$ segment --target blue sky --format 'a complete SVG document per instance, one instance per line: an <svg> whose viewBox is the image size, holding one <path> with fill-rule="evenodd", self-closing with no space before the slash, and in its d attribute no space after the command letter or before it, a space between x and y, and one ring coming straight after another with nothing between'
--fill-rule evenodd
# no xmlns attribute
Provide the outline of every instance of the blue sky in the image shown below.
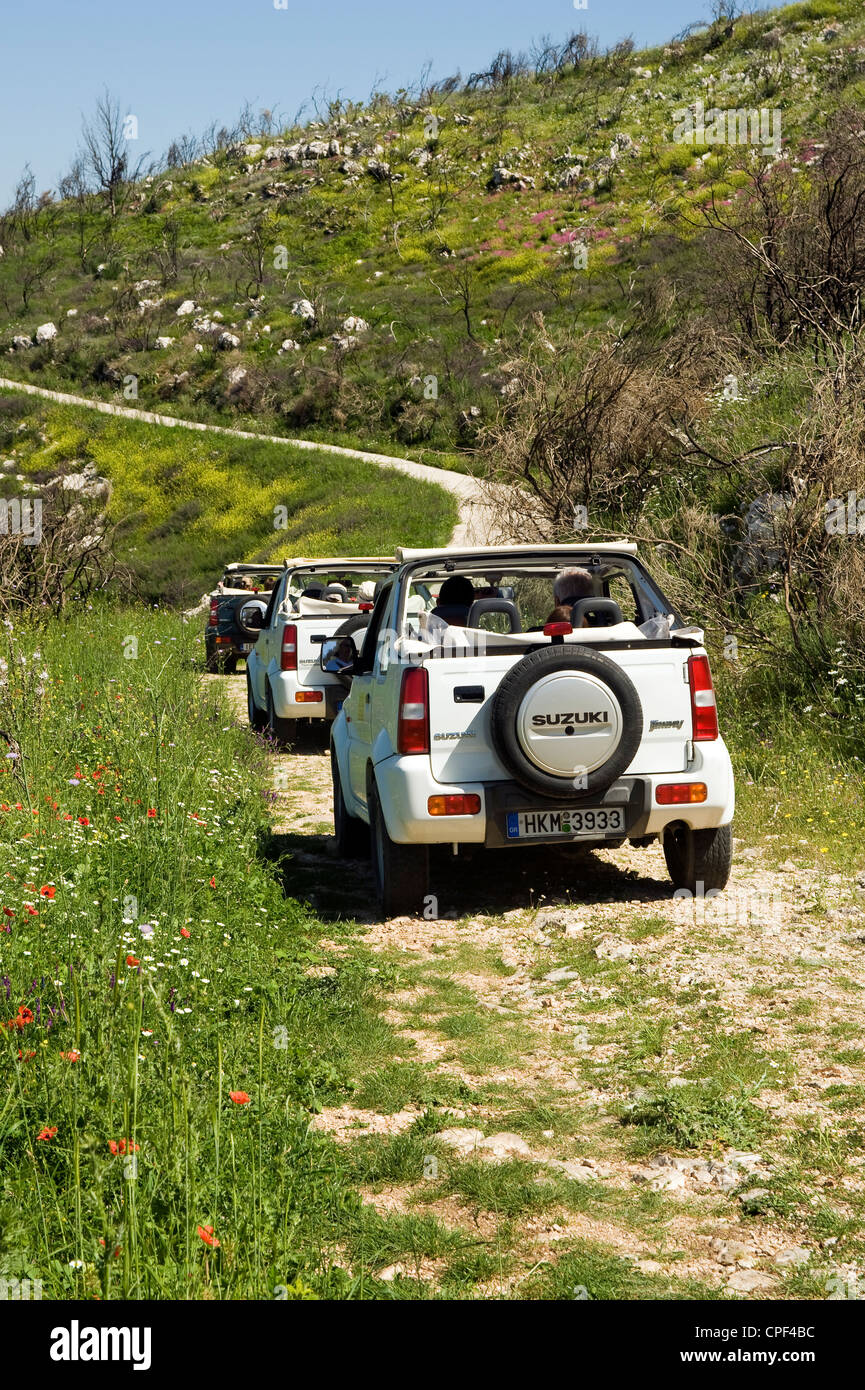
<svg viewBox="0 0 865 1390"><path fill-rule="evenodd" d="M0 205L6 206L23 165L30 161L40 190L54 186L76 150L82 118L106 86L138 120L140 136L132 150L161 156L173 137L185 131L201 132L213 119L230 124L245 101L292 116L315 88L363 99L376 84L391 88L410 84L430 61L433 76L443 77L460 68L464 75L483 67L500 47L524 48L544 32L558 39L583 26L607 44L631 33L637 45L663 41L692 21L708 18L711 0L588 0L587 10L575 10L573 0L364 0L285 0L287 8L275 9L275 0L29 0L7 0L0 28L5 74L0 93Z"/></svg>

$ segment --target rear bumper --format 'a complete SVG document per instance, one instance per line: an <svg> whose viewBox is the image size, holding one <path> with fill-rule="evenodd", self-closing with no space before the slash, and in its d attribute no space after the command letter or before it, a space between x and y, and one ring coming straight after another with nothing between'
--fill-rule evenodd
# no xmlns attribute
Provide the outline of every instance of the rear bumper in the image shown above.
<svg viewBox="0 0 865 1390"><path fill-rule="evenodd" d="M238 633L220 633L210 629L205 631L205 648L208 656L232 656L245 657L250 653L243 649L246 644L250 651L255 644L253 640L245 637Z"/></svg>
<svg viewBox="0 0 865 1390"><path fill-rule="evenodd" d="M282 719L311 719L330 720L334 719L348 693L340 683L306 684L299 681L295 672L279 672L270 678L275 714ZM297 697L317 694L322 697L316 701Z"/></svg>
<svg viewBox="0 0 865 1390"><path fill-rule="evenodd" d="M624 840L659 834L670 824L684 823L694 829L715 828L732 822L735 804L733 775L728 752L721 739L710 745L698 745L693 762L686 772L619 777L603 794L560 802L530 792L514 781L468 782L443 786L432 778L427 756L392 756L375 765L376 784L389 835L396 843L465 843L494 848L574 841L587 845L619 844ZM586 837L551 833L521 839L508 837L508 814L529 811L542 815L581 808L623 808L625 829ZM427 807L428 797L444 793L478 794L482 802L479 814L468 816L430 816ZM706 803L658 805L654 797L657 786L668 783L705 781L709 795Z"/></svg>

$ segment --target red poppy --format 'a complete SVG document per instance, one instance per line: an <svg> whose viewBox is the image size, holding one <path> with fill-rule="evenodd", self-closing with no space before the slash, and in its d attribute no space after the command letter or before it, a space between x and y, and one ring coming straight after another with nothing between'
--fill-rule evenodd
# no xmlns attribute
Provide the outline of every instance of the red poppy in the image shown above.
<svg viewBox="0 0 865 1390"><path fill-rule="evenodd" d="M70 1051L60 1051L60 1057L72 1063L77 1063L80 1059L81 1053L75 1049Z"/></svg>
<svg viewBox="0 0 865 1390"><path fill-rule="evenodd" d="M36 1137L40 1141L48 1141L54 1138L58 1132L57 1127L44 1127Z"/></svg>
<svg viewBox="0 0 865 1390"><path fill-rule="evenodd" d="M139 1145L129 1140L122 1138L122 1139L109 1141L109 1148L111 1153L115 1155L125 1155L125 1154L139 1151Z"/></svg>
<svg viewBox="0 0 865 1390"><path fill-rule="evenodd" d="M231 1099L235 1104L242 1105L250 1103L251 1098L245 1091L231 1091L229 1094Z"/></svg>
<svg viewBox="0 0 865 1390"><path fill-rule="evenodd" d="M77 822L81 825L86 827L90 825L90 820L86 817L79 817Z"/></svg>
<svg viewBox="0 0 865 1390"><path fill-rule="evenodd" d="M131 967L135 967L140 965L140 960L130 953L126 958L126 964Z"/></svg>
<svg viewBox="0 0 865 1390"><path fill-rule="evenodd" d="M29 1051L25 1053L19 1048L18 1055L18 1061L29 1061L36 1055L35 1051Z"/></svg>
<svg viewBox="0 0 865 1390"><path fill-rule="evenodd" d="M9 918L14 918L15 914L14 910L4 906L2 910L3 910L3 914Z"/></svg>
<svg viewBox="0 0 865 1390"><path fill-rule="evenodd" d="M214 1233L214 1228L211 1226L204 1226L198 1225L197 1232L202 1241L211 1248L220 1248L220 1242Z"/></svg>
<svg viewBox="0 0 865 1390"><path fill-rule="evenodd" d="M190 938L191 934L189 930L185 927L181 927L180 932L181 936L185 938Z"/></svg>
<svg viewBox="0 0 865 1390"><path fill-rule="evenodd" d="M157 810L150 808L147 812L147 818L156 818L157 814Z"/></svg>
<svg viewBox="0 0 865 1390"><path fill-rule="evenodd" d="M32 1011L25 1006L19 1006L16 1022L20 1028L32 1022L34 1018Z"/></svg>
<svg viewBox="0 0 865 1390"><path fill-rule="evenodd" d="M38 910L34 908L30 903L24 903L24 909L27 914L31 916L39 916Z"/></svg>
<svg viewBox="0 0 865 1390"><path fill-rule="evenodd" d="M47 899L52 900L56 897L56 888L52 885L45 885L40 890L40 896Z"/></svg>
<svg viewBox="0 0 865 1390"><path fill-rule="evenodd" d="M209 882L210 886L215 889L216 883L215 876L212 876Z"/></svg>

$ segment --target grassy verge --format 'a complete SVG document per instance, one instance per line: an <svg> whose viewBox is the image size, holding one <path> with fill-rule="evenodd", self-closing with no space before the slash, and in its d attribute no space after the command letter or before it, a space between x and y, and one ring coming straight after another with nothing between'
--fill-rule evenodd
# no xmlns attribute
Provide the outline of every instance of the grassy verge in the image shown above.
<svg viewBox="0 0 865 1390"><path fill-rule="evenodd" d="M2 862L0 954L0 1170L0 1268L7 1276L41 1278L44 1297L255 1298L333 1291L332 1250L358 1201L323 1141L308 1133L306 1116L320 1089L339 1081L334 1065L311 1041L348 1007L303 974L313 954L314 925L303 907L283 898L257 848L267 814L261 788L261 752L227 715L217 696L202 697L186 633L165 617L137 614L84 614L43 641L33 684L11 650L1 720L19 742L20 757L4 760L0 786ZM350 1008L361 1019L369 1005L355 988Z"/></svg>
<svg viewBox="0 0 865 1390"><path fill-rule="evenodd" d="M112 485L108 516L118 525L117 554L131 567L146 598L154 601L189 602L210 588L226 559L269 560L291 555L392 554L396 545L446 544L456 520L455 499L438 487L362 461L272 443L218 436L115 418L82 408L56 405L8 393L0 397L0 448L24 480L37 484L90 465Z"/></svg>

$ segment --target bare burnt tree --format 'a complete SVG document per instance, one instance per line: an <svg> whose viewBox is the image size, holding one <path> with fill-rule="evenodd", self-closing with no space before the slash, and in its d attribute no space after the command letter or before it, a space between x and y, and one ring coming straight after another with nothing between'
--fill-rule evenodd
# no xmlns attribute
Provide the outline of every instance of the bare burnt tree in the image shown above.
<svg viewBox="0 0 865 1390"><path fill-rule="evenodd" d="M797 174L788 162L740 161L750 176L746 194L725 207L714 196L702 215L711 247L712 283L707 295L723 318L732 314L744 336L753 343L809 344L819 360L830 360L843 340L861 324L865 269L865 115L852 109L840 112L826 132L825 149L816 148L807 181ZM715 274L719 258L724 274Z"/></svg>
<svg viewBox="0 0 865 1390"><path fill-rule="evenodd" d="M171 142L163 159L163 164L166 169L176 169L183 168L200 160L205 152L202 139L191 133L184 133Z"/></svg>
<svg viewBox="0 0 865 1390"><path fill-rule="evenodd" d="M119 563L113 552L114 529L106 520L99 499L85 498L56 481L41 488L41 536L36 544L27 536L13 533L8 525L0 526L0 613L27 618L31 622L58 615L75 599L84 600L116 583L131 584L130 572ZM7 514L8 500L1 509L4 522Z"/></svg>
<svg viewBox="0 0 865 1390"><path fill-rule="evenodd" d="M58 189L61 198L65 200L72 210L76 229L77 251L78 260L82 270L86 270L93 248L102 239L103 231L93 209L94 198L87 177L87 173L83 158L79 153L75 158L71 167L61 180Z"/></svg>
<svg viewBox="0 0 865 1390"><path fill-rule="evenodd" d="M240 268L236 286L250 299L259 298L267 278L272 247L271 242L272 228L271 219L265 214L256 218L247 234L237 243L235 255Z"/></svg>
<svg viewBox="0 0 865 1390"><path fill-rule="evenodd" d="M139 177L146 159L144 155L133 165L130 159L125 117L121 113L119 102L106 90L97 103L93 118L84 121L82 128L82 157L112 217L115 218L123 206L128 188Z"/></svg>
<svg viewBox="0 0 865 1390"><path fill-rule="evenodd" d="M434 287L446 305L463 318L467 337L473 341L475 340L472 321L472 316L477 290L475 273L468 259L463 257L452 263L446 260L438 279L432 279Z"/></svg>
<svg viewBox="0 0 865 1390"><path fill-rule="evenodd" d="M55 236L58 225L59 208L47 196L37 197L35 179L28 164L24 170L16 188L12 204L0 219L0 239L4 252L4 274L0 296L8 313L13 314L29 308L34 298L43 288L58 260Z"/></svg>
<svg viewBox="0 0 865 1390"><path fill-rule="evenodd" d="M506 529L518 526L539 540L556 540L573 536L575 507L583 507L601 525L626 525L640 516L650 491L676 474L681 452L676 432L679 421L693 422L703 407L698 378L687 353L659 352L613 331L573 345L552 362L541 341L527 345L521 358L505 365L508 375L503 403L497 419L482 432L480 444L491 485L499 497L510 496L515 512Z"/></svg>

